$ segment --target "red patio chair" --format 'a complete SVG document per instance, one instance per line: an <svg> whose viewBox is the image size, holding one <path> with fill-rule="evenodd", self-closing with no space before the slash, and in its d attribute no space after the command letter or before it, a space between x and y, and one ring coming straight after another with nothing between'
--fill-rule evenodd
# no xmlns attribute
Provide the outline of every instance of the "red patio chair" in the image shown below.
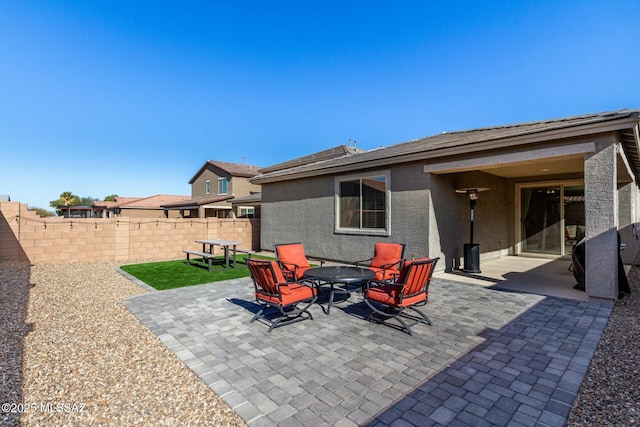
<svg viewBox="0 0 640 427"><path fill-rule="evenodd" d="M303 320L307 318L314 319L308 309L316 300L316 292L314 287L300 282L286 282L278 263L272 260L265 260L249 259L247 263L254 283L256 301L265 306L252 318L251 322L263 318L270 326L268 332L270 332L276 327ZM267 313L269 307L279 311L280 316L272 318L266 316L271 316L274 312ZM302 307L297 306L304 303Z"/></svg>
<svg viewBox="0 0 640 427"><path fill-rule="evenodd" d="M429 287L436 264L439 258L421 258L421 259L406 261L401 271L397 281L370 281L363 290L363 297L366 304L373 310L369 318L375 315L383 322L391 318L397 319L410 335L414 335L411 327L419 323L433 324L427 315L417 308L428 303ZM419 317L405 313L406 309L410 309L419 315ZM415 321L409 325L402 317Z"/></svg>
<svg viewBox="0 0 640 427"><path fill-rule="evenodd" d="M287 281L296 281L301 279L305 271L311 267L308 259L305 254L304 247L301 243L287 243L285 244L278 244L274 245L276 258L280 264L284 276ZM322 267L324 261L318 260L311 260L315 262L319 262Z"/></svg>
<svg viewBox="0 0 640 427"><path fill-rule="evenodd" d="M373 258L355 262L355 266L365 266L375 271L376 275L375 280L382 281L396 278L399 276L403 261L404 261L403 256L406 244L379 242L375 244Z"/></svg>

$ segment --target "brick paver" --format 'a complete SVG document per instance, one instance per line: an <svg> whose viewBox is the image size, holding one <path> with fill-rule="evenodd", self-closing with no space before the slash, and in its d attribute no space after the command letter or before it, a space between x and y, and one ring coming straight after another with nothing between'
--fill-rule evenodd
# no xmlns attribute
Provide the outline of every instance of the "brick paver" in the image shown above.
<svg viewBox="0 0 640 427"><path fill-rule="evenodd" d="M414 337L392 327L365 321L368 311L358 294L336 305L328 317L318 305L311 308L315 319L284 326L268 333L265 324L248 322L258 308L252 296L253 286L248 278L136 296L126 301L126 306L194 372L221 397L251 426L334 425L418 426L451 424L466 425L564 425L613 306L496 290L435 278L427 313L435 324L414 326Z"/></svg>

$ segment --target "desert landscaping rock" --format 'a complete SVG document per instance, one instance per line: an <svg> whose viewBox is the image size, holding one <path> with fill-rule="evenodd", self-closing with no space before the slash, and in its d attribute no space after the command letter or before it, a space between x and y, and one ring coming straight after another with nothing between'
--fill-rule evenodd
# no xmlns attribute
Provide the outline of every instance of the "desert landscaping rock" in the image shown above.
<svg viewBox="0 0 640 427"><path fill-rule="evenodd" d="M115 272L113 263L79 263L59 265L42 264L31 267L30 283L35 284L30 290L26 323L33 327L24 340L21 424L26 426L111 425L213 425L242 426L244 422L123 306L121 300L146 291ZM23 266L2 262L0 266L4 286L27 279ZM10 274L18 274L17 281L5 281ZM8 425L17 424L17 417L6 419Z"/></svg>

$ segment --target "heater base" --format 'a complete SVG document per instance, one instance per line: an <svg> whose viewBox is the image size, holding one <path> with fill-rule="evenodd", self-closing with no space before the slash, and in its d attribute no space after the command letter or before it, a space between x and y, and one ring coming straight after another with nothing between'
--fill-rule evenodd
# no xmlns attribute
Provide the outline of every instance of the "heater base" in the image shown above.
<svg viewBox="0 0 640 427"><path fill-rule="evenodd" d="M480 251L479 244L470 244L464 244L464 265L463 272L472 273L480 273Z"/></svg>

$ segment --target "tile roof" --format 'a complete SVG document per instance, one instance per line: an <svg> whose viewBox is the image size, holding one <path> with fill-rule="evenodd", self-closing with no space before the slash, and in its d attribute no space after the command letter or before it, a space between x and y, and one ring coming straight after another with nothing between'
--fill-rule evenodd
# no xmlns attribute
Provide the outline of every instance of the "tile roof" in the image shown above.
<svg viewBox="0 0 640 427"><path fill-rule="evenodd" d="M246 196L235 198L232 201L233 204L250 203L257 203L261 202L261 192L257 192Z"/></svg>
<svg viewBox="0 0 640 427"><path fill-rule="evenodd" d="M609 131L619 125L620 129L632 128L640 119L640 110L624 110L582 115L563 118L450 132L444 132L431 136L363 152L346 154L342 156L277 170L271 167L266 168L267 173L262 173L250 181L257 184L344 171L346 170L373 167L406 161L432 159L447 155L466 154L484 150L509 147L517 145ZM640 173L640 161L636 168Z"/></svg>
<svg viewBox="0 0 640 427"><path fill-rule="evenodd" d="M224 195L222 196L207 197L195 198L189 198L182 201L171 203L164 204L163 207L168 208L183 208L191 206L199 206L232 199L234 198L234 195Z"/></svg>
<svg viewBox="0 0 640 427"><path fill-rule="evenodd" d="M258 175L260 167L244 164L240 164L209 160L208 163L221 169L227 172L233 176L248 177L252 177Z"/></svg>
<svg viewBox="0 0 640 427"><path fill-rule="evenodd" d="M119 206L122 204L130 203L144 198L140 197L126 197L116 196L114 201L98 201L94 202L94 206L101 207L108 209L114 208Z"/></svg>
<svg viewBox="0 0 640 427"><path fill-rule="evenodd" d="M249 178L254 177L259 174L261 167L256 166L252 165L231 163L219 161L209 160L202 166L189 182L191 184L200 174L210 165L215 167L227 173L232 176L237 177L244 177Z"/></svg>
<svg viewBox="0 0 640 427"><path fill-rule="evenodd" d="M124 202L120 202L118 206L122 209L126 209L143 208L161 208L165 205L169 203L176 203L191 199L190 196L178 195L164 195L160 194L144 198L140 198L129 200Z"/></svg>
<svg viewBox="0 0 640 427"><path fill-rule="evenodd" d="M339 157L350 154L361 153L367 150L358 149L354 146L341 145L336 147L335 147L309 155L284 162L261 169L260 172L262 174L304 165L320 161Z"/></svg>

